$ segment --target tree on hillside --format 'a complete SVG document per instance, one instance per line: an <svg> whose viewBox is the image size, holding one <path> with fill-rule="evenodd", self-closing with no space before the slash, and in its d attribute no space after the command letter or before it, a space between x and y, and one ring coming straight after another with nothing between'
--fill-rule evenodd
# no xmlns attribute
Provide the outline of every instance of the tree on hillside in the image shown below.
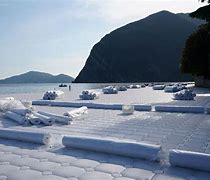
<svg viewBox="0 0 210 180"><path fill-rule="evenodd" d="M201 0L201 2L206 2L210 3L210 0Z"/></svg>
<svg viewBox="0 0 210 180"><path fill-rule="evenodd" d="M181 62L181 71L184 73L190 73L194 75L200 76L204 76L205 79L210 79L210 5L209 5L202 7L189 15L194 18L198 18L206 21L206 23L200 26L198 30L189 37L186 42L185 47L183 50ZM203 2L208 1L206 2L210 3L210 0L200 0Z"/></svg>

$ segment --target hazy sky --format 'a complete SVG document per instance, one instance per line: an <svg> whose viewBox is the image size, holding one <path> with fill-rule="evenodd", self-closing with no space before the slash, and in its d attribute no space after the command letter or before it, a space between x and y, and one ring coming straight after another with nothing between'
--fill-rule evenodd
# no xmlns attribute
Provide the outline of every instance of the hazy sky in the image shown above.
<svg viewBox="0 0 210 180"><path fill-rule="evenodd" d="M182 12L191 12L195 10L200 6L205 5L195 0L0 0L0 78L4 78L15 74L19 74L27 71L34 70L48 72L54 74L64 73L75 77L84 65L87 58L93 45L99 41L103 36L116 28L133 21L138 20L150 14L163 10L168 10L175 13Z"/></svg>

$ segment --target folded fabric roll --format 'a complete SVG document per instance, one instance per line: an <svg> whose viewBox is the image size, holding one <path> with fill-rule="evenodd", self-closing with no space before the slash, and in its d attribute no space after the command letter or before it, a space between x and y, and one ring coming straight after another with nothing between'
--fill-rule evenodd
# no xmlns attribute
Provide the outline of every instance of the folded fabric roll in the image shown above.
<svg viewBox="0 0 210 180"><path fill-rule="evenodd" d="M202 106L184 106L168 105L155 105L155 111L160 112L172 112L187 113L204 113L204 107Z"/></svg>
<svg viewBox="0 0 210 180"><path fill-rule="evenodd" d="M70 148L75 148L87 150L113 154L125 156L135 158L141 158L156 161L160 160L159 159L159 153L161 149L161 146L134 142L126 141L115 140L111 139L93 138L78 136L64 136L62 140L63 145Z"/></svg>
<svg viewBox="0 0 210 180"><path fill-rule="evenodd" d="M206 171L210 171L210 154L206 154L202 153L188 151L178 150L171 150L169 153L169 161L171 165L176 166L187 168L190 168L198 170Z"/></svg>
<svg viewBox="0 0 210 180"><path fill-rule="evenodd" d="M48 117L36 112L33 112L33 115L39 118L43 124L50 126L54 124L55 122L55 120L49 117Z"/></svg>
<svg viewBox="0 0 210 180"><path fill-rule="evenodd" d="M179 90L177 86L166 86L164 89L165 92L177 92Z"/></svg>
<svg viewBox="0 0 210 180"><path fill-rule="evenodd" d="M70 124L72 120L70 117L69 117L58 115L51 113L40 111L38 111L38 113L46 117L48 117L52 119L56 122L58 122L66 124Z"/></svg>
<svg viewBox="0 0 210 180"><path fill-rule="evenodd" d="M31 109L23 108L21 109L11 109L10 111L20 115L25 116L27 114L31 114L32 110L31 112Z"/></svg>
<svg viewBox="0 0 210 180"><path fill-rule="evenodd" d="M30 123L29 122L28 118L27 118L24 116L22 116L13 112L9 111L8 110L5 114L5 118L6 117L12 120L17 122L18 123L22 125L26 125Z"/></svg>
<svg viewBox="0 0 210 180"><path fill-rule="evenodd" d="M177 84L167 85L164 89L164 91L167 92L177 92L182 90L186 87L180 84L176 83Z"/></svg>
<svg viewBox="0 0 210 180"><path fill-rule="evenodd" d="M0 128L0 138L10 139L14 140L18 140L26 142L42 144L46 145L50 143L52 136L51 134L45 133L32 132L16 130L8 129L3 128L5 129Z"/></svg>
<svg viewBox="0 0 210 180"><path fill-rule="evenodd" d="M71 119L80 117L81 116L88 113L88 108L85 106L83 106L83 107L72 110L64 113L64 116L67 116L71 118Z"/></svg>
<svg viewBox="0 0 210 180"><path fill-rule="evenodd" d="M165 87L165 85L154 85L153 88L153 90L163 90Z"/></svg>
<svg viewBox="0 0 210 180"><path fill-rule="evenodd" d="M40 125L41 124L41 120L37 117L32 114L31 113L28 117L29 120L32 125Z"/></svg>

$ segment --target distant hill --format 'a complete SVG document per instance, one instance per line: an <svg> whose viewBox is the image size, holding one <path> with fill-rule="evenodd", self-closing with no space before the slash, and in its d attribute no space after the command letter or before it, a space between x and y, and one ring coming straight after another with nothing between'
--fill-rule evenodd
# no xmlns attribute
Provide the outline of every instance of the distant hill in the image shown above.
<svg viewBox="0 0 210 180"><path fill-rule="evenodd" d="M187 14L176 14L166 11L162 11L151 15L141 20L131 23L119 28L104 36L92 49L84 67L76 78L74 82L84 82L88 83L101 82L105 82L109 83L114 82L136 82L159 81L185 81L192 80L191 75L181 75L179 66L183 47L187 38L202 22L198 20L190 18Z"/></svg>
<svg viewBox="0 0 210 180"><path fill-rule="evenodd" d="M55 76L48 73L33 71L31 71L26 73L14 76L1 80L0 79L0 83L69 83L73 81L75 79L69 76L64 74L60 74Z"/></svg>

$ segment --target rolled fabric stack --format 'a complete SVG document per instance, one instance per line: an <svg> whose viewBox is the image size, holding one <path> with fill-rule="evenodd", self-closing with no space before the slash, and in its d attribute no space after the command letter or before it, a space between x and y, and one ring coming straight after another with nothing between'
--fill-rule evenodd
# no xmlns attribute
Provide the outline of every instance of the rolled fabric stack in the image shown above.
<svg viewBox="0 0 210 180"><path fill-rule="evenodd" d="M125 86L118 86L117 89L119 91L127 91L127 87Z"/></svg>
<svg viewBox="0 0 210 180"><path fill-rule="evenodd" d="M40 122L47 126L50 126L54 124L55 122L56 121L52 118L48 116L43 115L37 112L33 112L34 119L35 118L36 118L40 120ZM31 118L30 115L29 118Z"/></svg>
<svg viewBox="0 0 210 180"><path fill-rule="evenodd" d="M44 94L43 99L44 100L55 100L56 98L60 97L65 93L63 91L59 90L54 90L52 91L48 91Z"/></svg>
<svg viewBox="0 0 210 180"><path fill-rule="evenodd" d="M165 85L154 85L153 88L153 90L163 90L165 87Z"/></svg>
<svg viewBox="0 0 210 180"><path fill-rule="evenodd" d="M104 88L102 89L104 90L102 90L104 94L117 94L118 92L118 90L113 86L108 86Z"/></svg>
<svg viewBox="0 0 210 180"><path fill-rule="evenodd" d="M62 123L65 124L70 124L72 120L72 118L60 115L55 114L42 111L39 111L37 112L43 116L48 117L52 119L56 122Z"/></svg>
<svg viewBox="0 0 210 180"><path fill-rule="evenodd" d="M21 125L28 125L29 123L29 119L25 116L19 114L9 111L8 110L5 114L5 118L6 117L16 122Z"/></svg>
<svg viewBox="0 0 210 180"><path fill-rule="evenodd" d="M192 90L185 89L183 90L178 92L174 94L174 99L177 100L195 100L193 99L197 96L196 95Z"/></svg>
<svg viewBox="0 0 210 180"><path fill-rule="evenodd" d="M49 117L43 117L39 116L39 114L31 110L31 109L24 108L22 109L11 109L11 110L6 112L5 115L5 117L14 121L21 125L25 126L26 125L32 124L33 125L38 125L42 123L45 125L51 125L55 122Z"/></svg>
<svg viewBox="0 0 210 180"><path fill-rule="evenodd" d="M70 114L67 116L59 115L51 113L40 111L36 112L32 106L31 104L33 104L31 102L14 100L16 103L12 105L11 105L8 103L6 103L6 109L4 107L5 117L14 121L21 125L30 125L30 124L34 125L38 125L42 124L48 126L52 125L56 122L62 123L65 124L70 124L72 120L73 116L72 118L70 115L79 117L80 116L83 114L87 113L87 107L83 107L67 112ZM14 103L13 100L7 100L12 102L9 103ZM0 101L1 103L1 99Z"/></svg>
<svg viewBox="0 0 210 180"><path fill-rule="evenodd" d="M79 98L83 100L91 100L98 99L99 98L99 94L100 93L89 90L85 90L81 92L83 93L79 95Z"/></svg>

